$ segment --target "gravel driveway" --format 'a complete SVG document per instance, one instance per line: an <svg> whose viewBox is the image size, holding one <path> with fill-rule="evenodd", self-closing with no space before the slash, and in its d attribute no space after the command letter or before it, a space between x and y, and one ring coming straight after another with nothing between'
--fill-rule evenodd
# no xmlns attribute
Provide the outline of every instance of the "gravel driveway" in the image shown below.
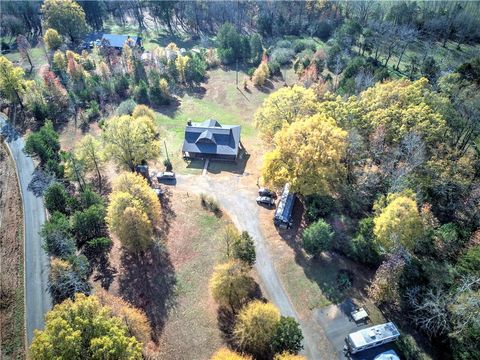
<svg viewBox="0 0 480 360"><path fill-rule="evenodd" d="M241 231L245 230L254 238L256 250L256 261L255 265L266 291L266 296L279 308L282 315L293 317L300 320L279 278L268 250L260 226L258 212L258 206L255 201L257 194L257 188L248 188L240 184L240 176L236 175L225 177L216 177L192 175L177 175L176 187L180 190L195 193L205 193L215 198L223 209L231 218L234 223ZM309 333L309 329L300 322L305 339L304 344L304 354L308 359L315 360L322 358L313 340L315 336Z"/></svg>

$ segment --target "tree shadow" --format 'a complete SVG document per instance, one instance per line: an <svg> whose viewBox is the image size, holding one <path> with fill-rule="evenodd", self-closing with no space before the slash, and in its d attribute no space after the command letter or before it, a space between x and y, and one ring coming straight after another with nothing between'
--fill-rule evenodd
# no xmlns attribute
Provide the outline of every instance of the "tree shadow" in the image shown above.
<svg viewBox="0 0 480 360"><path fill-rule="evenodd" d="M99 282L102 287L107 291L114 280L118 272L116 268L112 267L109 259L108 252L104 252L100 257L95 256L96 254L89 251L85 251L84 253L87 258L92 269L96 271L92 281Z"/></svg>
<svg viewBox="0 0 480 360"><path fill-rule="evenodd" d="M267 79L263 86L257 87L256 87L260 92L264 93L269 94L273 91L275 90L275 88L273 83L271 80Z"/></svg>
<svg viewBox="0 0 480 360"><path fill-rule="evenodd" d="M173 208L172 202L172 198L173 194L170 188L166 186L161 187L162 190L160 198L160 203L162 208L161 221L162 223L158 231L161 238L165 238L168 233L169 233L172 221L176 218L176 214Z"/></svg>
<svg viewBox="0 0 480 360"><path fill-rule="evenodd" d="M203 169L205 160L201 159L185 159L186 162L188 162L186 168L191 169Z"/></svg>
<svg viewBox="0 0 480 360"><path fill-rule="evenodd" d="M181 104L181 102L176 98L172 98L170 103L167 105L160 105L150 104L150 107L156 111L170 118L174 118L177 114L177 110L178 111Z"/></svg>
<svg viewBox="0 0 480 360"><path fill-rule="evenodd" d="M175 304L175 294L174 290L176 283L176 278L173 266L171 262L170 257L164 244L159 242L144 253L139 255L133 255L124 250L121 257L123 269L122 274L119 278L119 292L124 299L145 312L152 326L152 339L157 343L165 324L169 311Z"/></svg>
<svg viewBox="0 0 480 360"><path fill-rule="evenodd" d="M341 255L334 252L325 252L313 257L308 256L303 249L301 235L304 228L308 225L304 215L305 210L301 201L297 197L293 211L293 225L291 229L284 230L276 229L282 238L294 251L295 257L295 262L302 267L305 275L308 279L315 282L321 290L323 295L330 301L335 304L339 304L352 295L353 291L358 291L362 295L372 273L362 266L357 264ZM339 282L339 275L346 271L353 274L351 281L351 287L343 288Z"/></svg>

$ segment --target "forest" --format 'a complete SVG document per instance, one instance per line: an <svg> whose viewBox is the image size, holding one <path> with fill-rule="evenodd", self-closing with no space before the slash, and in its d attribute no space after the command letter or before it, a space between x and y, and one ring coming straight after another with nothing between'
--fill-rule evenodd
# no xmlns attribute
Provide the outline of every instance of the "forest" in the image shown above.
<svg viewBox="0 0 480 360"><path fill-rule="evenodd" d="M39 164L36 182L49 216L39 233L50 262L49 291L56 306L46 316L45 330L37 331L29 352L32 359L65 359L102 358L106 352L119 359L161 359L158 340L166 321L157 319L150 305L135 303L135 296L110 293L105 267L114 252L122 252L122 261L149 266L157 262L168 268L165 240L170 236L168 201L151 191L152 184L136 173L140 164L188 171L179 155L169 155L168 147L178 146L186 120L197 113L227 117L242 124L250 157L247 169L277 192L289 183L303 210L295 245L304 260L318 267L323 254L337 254L374 274L361 293L378 307L385 318L397 322L403 335L396 347L404 359L480 359L480 102L480 3L464 1L146 1L1 1L0 109L25 137L25 151ZM259 286L252 235L227 223L221 233L228 247L223 260L205 277L214 303L230 317L230 329L220 327L226 342L210 359L302 359L302 322L281 314L275 305L254 294ZM228 98L257 97L248 109L206 105L203 96L216 71L230 72L231 94L226 87L214 90ZM141 47L128 42L119 50L104 43L89 45L85 36L101 32L141 37ZM215 219L222 211L217 201L202 194L201 205ZM348 273L334 284L345 293L351 290L355 274ZM86 313L91 318L87 327L76 315ZM175 287L170 277L161 285ZM81 340L72 340L80 330Z"/></svg>

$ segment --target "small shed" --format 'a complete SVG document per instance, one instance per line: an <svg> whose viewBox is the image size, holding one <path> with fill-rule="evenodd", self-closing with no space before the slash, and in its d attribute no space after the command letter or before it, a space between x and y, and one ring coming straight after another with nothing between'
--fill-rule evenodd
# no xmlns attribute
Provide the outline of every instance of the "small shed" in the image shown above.
<svg viewBox="0 0 480 360"><path fill-rule="evenodd" d="M200 123L193 123L189 121L185 129L185 137L182 152L185 158L195 159L195 158L220 160L227 161L236 161L238 157L241 144L240 140L241 126L237 125L222 125L216 120L210 119Z"/></svg>

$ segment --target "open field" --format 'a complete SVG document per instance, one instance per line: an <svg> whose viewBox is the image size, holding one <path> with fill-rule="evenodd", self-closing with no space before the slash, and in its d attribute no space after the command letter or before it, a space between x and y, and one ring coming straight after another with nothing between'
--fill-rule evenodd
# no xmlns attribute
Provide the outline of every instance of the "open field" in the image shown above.
<svg viewBox="0 0 480 360"><path fill-rule="evenodd" d="M23 232L22 210L20 193L14 164L3 141L0 145L0 226L1 230L0 235L0 348L0 359L24 359L24 311Z"/></svg>

